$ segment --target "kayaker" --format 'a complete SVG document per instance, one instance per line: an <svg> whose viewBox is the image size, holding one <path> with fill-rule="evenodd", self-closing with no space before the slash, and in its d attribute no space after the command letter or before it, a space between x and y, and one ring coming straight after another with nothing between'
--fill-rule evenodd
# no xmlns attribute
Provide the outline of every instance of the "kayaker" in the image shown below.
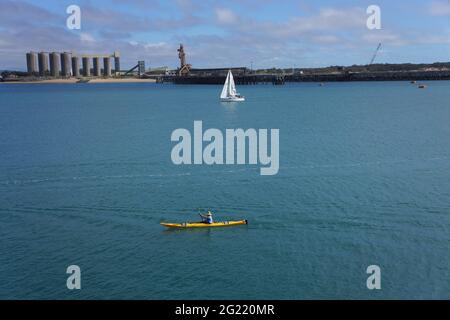
<svg viewBox="0 0 450 320"><path fill-rule="evenodd" d="M213 213L212 215L211 211L207 211L209 212L205 215L200 214L200 217L201 215L203 221L201 222L208 224L210 224L214 223L213 220Z"/></svg>

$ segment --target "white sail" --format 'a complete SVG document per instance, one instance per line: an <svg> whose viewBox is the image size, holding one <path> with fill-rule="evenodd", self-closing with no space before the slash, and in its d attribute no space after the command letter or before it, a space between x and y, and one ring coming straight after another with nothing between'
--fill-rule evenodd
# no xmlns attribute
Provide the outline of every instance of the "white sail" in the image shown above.
<svg viewBox="0 0 450 320"><path fill-rule="evenodd" d="M237 93L235 84L233 76L231 70L229 70L227 76L226 80L221 93L220 97L222 101L229 101L227 102L234 101L245 101L244 97Z"/></svg>
<svg viewBox="0 0 450 320"><path fill-rule="evenodd" d="M229 84L230 78L230 71L229 71L224 85L220 96L221 99L224 99L228 97Z"/></svg>
<svg viewBox="0 0 450 320"><path fill-rule="evenodd" d="M229 81L229 85L228 96L233 97L235 97L237 93L236 94L236 89L234 79L230 69L229 73L229 77L230 77Z"/></svg>

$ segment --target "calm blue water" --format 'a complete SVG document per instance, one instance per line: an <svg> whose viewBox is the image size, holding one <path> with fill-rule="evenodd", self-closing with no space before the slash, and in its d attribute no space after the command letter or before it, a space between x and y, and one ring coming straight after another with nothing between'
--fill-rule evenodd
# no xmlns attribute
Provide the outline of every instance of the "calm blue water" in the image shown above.
<svg viewBox="0 0 450 320"><path fill-rule="evenodd" d="M450 82L431 82L425 91L405 82L379 83L308 84L240 86L248 101L237 105L225 105L217 101L221 86L184 86L149 84L10 85L0 85L0 298L129 299L309 299L354 298L363 299L450 298ZM170 159L172 131L177 128L193 129L193 120L202 120L204 128L280 128L280 173L275 176L259 176L259 166L174 166ZM249 226L226 229L166 231L158 224L162 221L182 222L197 219L198 207L216 211L216 219L249 219ZM82 290L69 292L66 287L66 267L72 264L80 265L82 272ZM366 267L373 264L380 265L382 272L382 291L369 291L366 287Z"/></svg>

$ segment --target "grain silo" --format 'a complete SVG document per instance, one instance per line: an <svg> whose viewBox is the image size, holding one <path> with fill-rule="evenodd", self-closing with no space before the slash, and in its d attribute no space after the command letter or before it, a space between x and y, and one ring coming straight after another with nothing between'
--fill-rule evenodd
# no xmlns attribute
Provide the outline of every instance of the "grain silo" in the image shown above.
<svg viewBox="0 0 450 320"><path fill-rule="evenodd" d="M38 59L39 75L42 76L47 76L49 73L49 68L48 55L44 52L40 52L38 55Z"/></svg>
<svg viewBox="0 0 450 320"><path fill-rule="evenodd" d="M30 52L26 54L27 66L27 72L30 74L35 74L38 72L37 63L37 54L33 52Z"/></svg>
<svg viewBox="0 0 450 320"><path fill-rule="evenodd" d="M60 67L60 61L59 54L56 52L51 52L50 55L49 59L50 61L50 75L54 77L59 77Z"/></svg>
<svg viewBox="0 0 450 320"><path fill-rule="evenodd" d="M82 58L83 70L83 76L87 76L86 77L90 76L90 62L89 57L84 57Z"/></svg>
<svg viewBox="0 0 450 320"><path fill-rule="evenodd" d="M114 62L115 74L116 76L119 75L120 71L120 53L117 51L115 51L114 54Z"/></svg>
<svg viewBox="0 0 450 320"><path fill-rule="evenodd" d="M100 76L101 72L100 73L101 68L100 63L100 58L98 57L94 57L93 60L93 75L96 76Z"/></svg>
<svg viewBox="0 0 450 320"><path fill-rule="evenodd" d="M67 52L64 52L60 54L61 60L61 73L63 77L70 77L71 75L71 54Z"/></svg>
<svg viewBox="0 0 450 320"><path fill-rule="evenodd" d="M80 75L80 70L79 57L74 57L76 56L72 57L72 73L74 77L79 77Z"/></svg>
<svg viewBox="0 0 450 320"><path fill-rule="evenodd" d="M110 57L105 57L103 58L104 66L104 70L103 75L106 77L111 77L111 62Z"/></svg>

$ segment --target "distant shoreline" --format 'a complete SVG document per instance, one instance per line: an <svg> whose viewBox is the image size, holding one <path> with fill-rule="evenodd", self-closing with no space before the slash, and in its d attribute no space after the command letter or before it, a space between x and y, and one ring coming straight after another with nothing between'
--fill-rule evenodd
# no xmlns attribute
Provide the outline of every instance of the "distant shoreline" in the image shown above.
<svg viewBox="0 0 450 320"><path fill-rule="evenodd" d="M0 82L0 84L76 84L81 79L73 78L67 79L50 79L30 81L31 80L20 81L22 80L14 81L6 81ZM87 82L81 82L84 83L92 84L99 83L154 83L157 81L154 79L149 79L127 78L122 79L118 78L99 78L97 79L91 79Z"/></svg>

